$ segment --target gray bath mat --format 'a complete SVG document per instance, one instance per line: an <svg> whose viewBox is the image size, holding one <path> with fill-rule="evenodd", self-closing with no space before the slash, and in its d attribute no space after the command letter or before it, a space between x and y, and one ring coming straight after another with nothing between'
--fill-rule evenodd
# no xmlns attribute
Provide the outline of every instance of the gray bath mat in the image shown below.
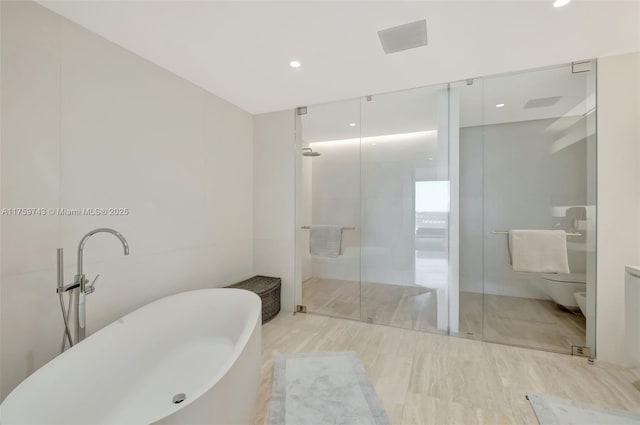
<svg viewBox="0 0 640 425"><path fill-rule="evenodd" d="M363 366L354 352L326 352L322 353L306 353L279 355L275 358L273 385L269 425L326 425L330 424L359 425L389 425L389 420Z"/></svg>
<svg viewBox="0 0 640 425"><path fill-rule="evenodd" d="M640 425L640 414L631 412L605 408L580 402L532 393L529 393L527 396L541 425Z"/></svg>

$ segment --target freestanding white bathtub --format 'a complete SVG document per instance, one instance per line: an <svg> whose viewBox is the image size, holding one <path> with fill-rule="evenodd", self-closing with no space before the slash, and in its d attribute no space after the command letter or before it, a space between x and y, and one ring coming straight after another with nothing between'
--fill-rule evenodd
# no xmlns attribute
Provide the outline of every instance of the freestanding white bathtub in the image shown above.
<svg viewBox="0 0 640 425"><path fill-rule="evenodd" d="M261 374L261 302L258 296L250 292L236 289L207 289L181 293L155 301L117 320L51 361L22 382L0 405L0 421L3 425L18 424L182 424L247 424L251 422ZM179 405L173 402L174 395L184 393L186 398Z"/></svg>

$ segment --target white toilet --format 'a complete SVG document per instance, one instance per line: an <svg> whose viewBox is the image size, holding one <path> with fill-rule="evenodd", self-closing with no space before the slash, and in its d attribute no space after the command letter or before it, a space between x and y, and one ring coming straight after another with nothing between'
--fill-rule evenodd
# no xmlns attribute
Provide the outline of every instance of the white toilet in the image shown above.
<svg viewBox="0 0 640 425"><path fill-rule="evenodd" d="M575 292L586 292L586 273L572 273L570 274L546 274L542 275L539 281L542 291L560 305L570 309L577 309L579 306L574 296Z"/></svg>

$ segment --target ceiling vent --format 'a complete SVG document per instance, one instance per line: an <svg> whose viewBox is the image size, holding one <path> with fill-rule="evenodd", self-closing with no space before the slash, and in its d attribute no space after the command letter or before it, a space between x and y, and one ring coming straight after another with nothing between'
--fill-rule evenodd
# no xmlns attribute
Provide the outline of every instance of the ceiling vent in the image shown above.
<svg viewBox="0 0 640 425"><path fill-rule="evenodd" d="M538 108L543 107L547 107L555 105L561 98L561 96L557 96L553 97L550 97L534 99L529 100L525 105L524 109Z"/></svg>
<svg viewBox="0 0 640 425"><path fill-rule="evenodd" d="M378 35L384 51L387 54L393 53L419 47L427 45L427 38L426 19L414 22L405 24L398 26L385 29L378 31Z"/></svg>

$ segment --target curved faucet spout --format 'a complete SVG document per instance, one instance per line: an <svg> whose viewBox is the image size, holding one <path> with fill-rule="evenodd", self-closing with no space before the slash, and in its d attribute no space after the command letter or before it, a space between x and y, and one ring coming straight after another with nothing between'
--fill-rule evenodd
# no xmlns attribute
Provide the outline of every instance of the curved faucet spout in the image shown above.
<svg viewBox="0 0 640 425"><path fill-rule="evenodd" d="M97 228L87 233L81 240L78 247L78 254L77 273L75 277L74 283L77 289L74 289L75 299L75 318L74 322L75 332L75 344L84 339L86 334L86 316L85 301L86 295L93 292L95 280L90 286L87 286L88 281L83 272L83 253L84 247L88 239L95 234L100 233L109 233L117 237L123 245L125 255L129 255L129 246L124 236L114 229L106 228Z"/></svg>
<svg viewBox="0 0 640 425"><path fill-rule="evenodd" d="M124 248L124 255L129 255L129 247L127 241L122 234L115 230L110 228L97 228L87 233L81 240L78 247L78 252L77 275L79 276L83 275L83 253L84 247L88 239L92 236L97 233L108 233L112 234L118 238L121 242Z"/></svg>

